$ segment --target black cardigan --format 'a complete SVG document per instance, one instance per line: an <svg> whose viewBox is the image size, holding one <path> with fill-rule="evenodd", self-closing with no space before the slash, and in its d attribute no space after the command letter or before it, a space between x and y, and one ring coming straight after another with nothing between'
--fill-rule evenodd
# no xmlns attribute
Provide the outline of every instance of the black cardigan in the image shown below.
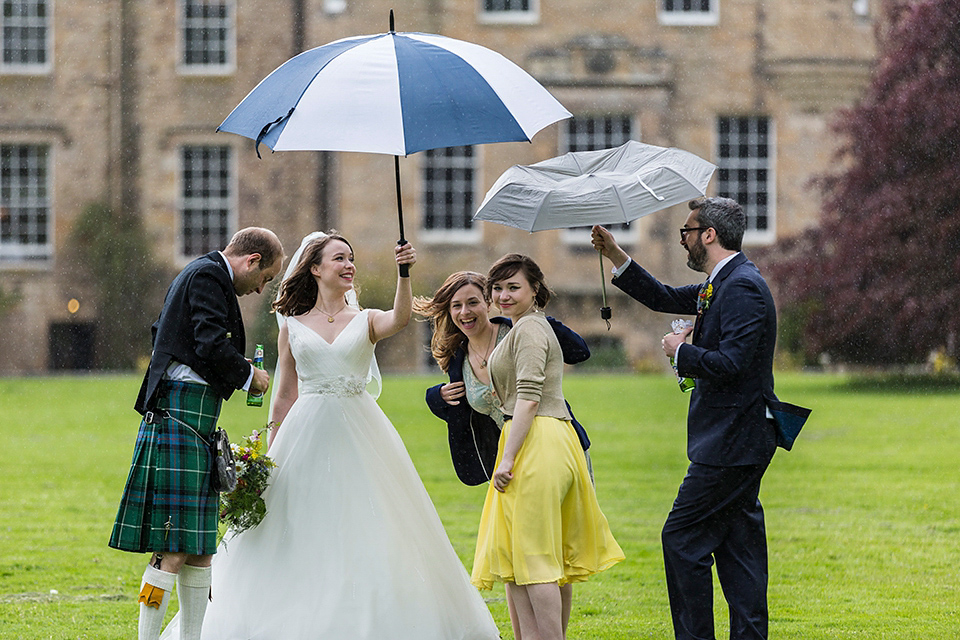
<svg viewBox="0 0 960 640"><path fill-rule="evenodd" d="M465 398L456 405L450 405L441 397L440 388L444 385L438 384L426 390L426 401L432 413L447 423L449 445L454 467L459 479L465 484L473 486L489 481L494 469L500 434L500 430L493 419L472 409ZM576 364L584 361L590 357L590 351L583 338L554 318L547 316L548 320L557 336L565 364ZM447 371L450 382L463 382L462 368L466 353L465 345L461 345L452 358ZM576 419L567 402L572 422L584 451L589 448L590 442L585 430ZM512 326L510 319L502 317L493 317L492 322Z"/></svg>

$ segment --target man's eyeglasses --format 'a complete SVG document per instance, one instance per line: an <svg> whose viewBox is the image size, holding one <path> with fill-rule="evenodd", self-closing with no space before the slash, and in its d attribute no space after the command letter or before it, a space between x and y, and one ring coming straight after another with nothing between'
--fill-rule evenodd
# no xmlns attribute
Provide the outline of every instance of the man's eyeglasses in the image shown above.
<svg viewBox="0 0 960 640"><path fill-rule="evenodd" d="M713 227L695 227L689 228L685 227L680 229L680 236L682 241L685 241L686 235L688 232L697 231L704 231Z"/></svg>

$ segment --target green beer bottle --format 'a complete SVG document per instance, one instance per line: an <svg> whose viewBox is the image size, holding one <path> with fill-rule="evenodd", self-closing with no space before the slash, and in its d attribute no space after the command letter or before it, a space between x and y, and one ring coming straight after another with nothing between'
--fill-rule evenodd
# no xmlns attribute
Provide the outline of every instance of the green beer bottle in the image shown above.
<svg viewBox="0 0 960 640"><path fill-rule="evenodd" d="M247 395L247 405L259 407L263 405L263 393L257 393L251 387ZM264 354L263 345L257 343L253 360L253 365L255 368L263 370L264 366L263 362Z"/></svg>

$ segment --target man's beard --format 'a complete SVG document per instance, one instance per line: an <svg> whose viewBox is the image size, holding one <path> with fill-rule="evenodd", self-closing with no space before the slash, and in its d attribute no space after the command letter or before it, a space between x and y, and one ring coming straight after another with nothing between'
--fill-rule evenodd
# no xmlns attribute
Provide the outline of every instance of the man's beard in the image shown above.
<svg viewBox="0 0 960 640"><path fill-rule="evenodd" d="M707 258L707 254L704 246L698 233L697 241L693 244L688 246L688 259L687 264L689 268L696 271L705 272Z"/></svg>

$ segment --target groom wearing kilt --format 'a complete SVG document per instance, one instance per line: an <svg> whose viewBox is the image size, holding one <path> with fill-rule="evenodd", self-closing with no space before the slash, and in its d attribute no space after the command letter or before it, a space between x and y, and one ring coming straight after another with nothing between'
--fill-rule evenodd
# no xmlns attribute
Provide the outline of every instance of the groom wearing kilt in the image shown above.
<svg viewBox="0 0 960 640"><path fill-rule="evenodd" d="M120 550L153 554L143 576L140 594L139 640L157 640L172 589L177 586L182 620L181 638L199 638L210 585L210 567L215 550L220 496L210 483L213 464L210 445L222 402L238 389L266 392L270 378L265 371L254 368L244 357L245 335L237 296L260 292L280 271L284 252L276 235L267 229L252 227L237 232L223 251L211 252L189 263L171 284L158 320L152 326L153 353L134 408L143 415L136 441L133 459L109 544Z"/></svg>

